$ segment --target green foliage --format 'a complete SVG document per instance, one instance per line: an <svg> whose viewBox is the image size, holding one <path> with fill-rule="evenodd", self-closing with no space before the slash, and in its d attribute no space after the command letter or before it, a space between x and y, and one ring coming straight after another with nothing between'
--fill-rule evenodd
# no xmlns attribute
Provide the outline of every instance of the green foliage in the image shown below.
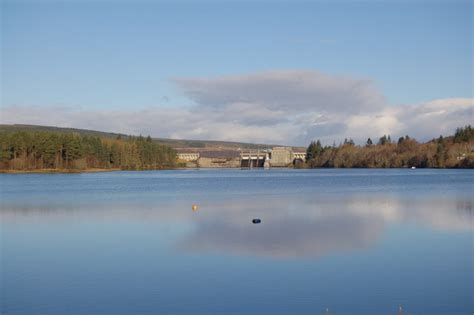
<svg viewBox="0 0 474 315"><path fill-rule="evenodd" d="M447 151L443 143L442 142L438 142L436 150L435 158L437 166L441 168L445 167L445 161L447 158Z"/></svg>
<svg viewBox="0 0 474 315"><path fill-rule="evenodd" d="M474 140L474 129L472 129L470 125L469 125L462 128L457 128L454 137L454 142L457 143L466 142Z"/></svg>
<svg viewBox="0 0 474 315"><path fill-rule="evenodd" d="M313 141L311 142L307 149L306 154L306 158L307 160L311 160L321 155L324 149L323 148L320 142L320 140L315 141L317 142Z"/></svg>
<svg viewBox="0 0 474 315"><path fill-rule="evenodd" d="M117 168L134 170L143 169L153 169L170 168L175 166L176 154L170 147L154 143L150 137L145 138L141 136L124 140L120 137L113 139L75 133L65 133L34 131L21 131L19 132L0 132L0 169L75 169L98 168Z"/></svg>
<svg viewBox="0 0 474 315"><path fill-rule="evenodd" d="M390 135L385 135L381 137L380 136L378 143L380 145L390 144L391 143L391 139Z"/></svg>

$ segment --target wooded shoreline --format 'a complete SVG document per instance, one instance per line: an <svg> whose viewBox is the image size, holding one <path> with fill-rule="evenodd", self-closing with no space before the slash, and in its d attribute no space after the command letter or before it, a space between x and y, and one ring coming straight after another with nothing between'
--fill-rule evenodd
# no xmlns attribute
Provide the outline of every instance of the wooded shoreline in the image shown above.
<svg viewBox="0 0 474 315"><path fill-rule="evenodd" d="M168 168L145 170L127 170L118 168L108 169L84 169L80 170L76 169L42 169L20 170L0 170L0 174L11 174L15 175L28 174L81 174L94 173L117 172L122 172L126 171L131 172L162 171L167 170L188 170L191 168L181 167L177 167L175 168ZM403 169L407 170L411 168L408 167L288 167L285 169L293 169L297 170L308 169L372 169L376 170L389 169L395 170L396 169L402 170ZM447 167L443 168L435 167L422 167L421 169L472 169L472 167ZM202 169L223 170L224 169L238 169L240 168L199 168ZM248 168L241 167L240 169L248 170Z"/></svg>
<svg viewBox="0 0 474 315"><path fill-rule="evenodd" d="M123 171L119 168L107 169L98 169L92 168L90 169L85 169L81 170L75 169L39 169L21 170L17 170L13 169L7 170L4 169L0 170L0 174L68 174L89 173L110 172Z"/></svg>
<svg viewBox="0 0 474 315"><path fill-rule="evenodd" d="M150 137L134 137L130 136L123 140L120 136L112 139L73 133L63 133L36 131L16 131L14 132L0 132L0 170L4 171L49 172L89 172L105 170L138 170L167 169L177 167L176 153L173 149L167 146L155 143Z"/></svg>
<svg viewBox="0 0 474 315"><path fill-rule="evenodd" d="M173 168L165 168L145 170L146 169L136 170L129 170L118 168L101 168L79 169L27 169L23 170L9 169L0 169L0 174L72 174L91 173L114 172L131 171L136 172L153 171L176 170L184 170L189 168L179 167Z"/></svg>
<svg viewBox="0 0 474 315"><path fill-rule="evenodd" d="M155 142L151 137L129 136L124 140L120 135L114 138L106 138L75 133L67 133L36 131L15 131L13 132L0 132L0 173L13 174L36 173L92 173L97 172L166 170L186 168L186 161L179 160L175 149ZM474 129L470 126L456 129L454 136L442 137L423 143L418 142L408 136L400 137L397 142L391 140L390 136L383 136L375 143L369 138L364 146L357 145L350 139L346 139L338 146L322 146L320 141L314 141L308 146L305 159L297 159L291 164L282 166L298 168L365 168L369 169L402 168L474 168Z"/></svg>

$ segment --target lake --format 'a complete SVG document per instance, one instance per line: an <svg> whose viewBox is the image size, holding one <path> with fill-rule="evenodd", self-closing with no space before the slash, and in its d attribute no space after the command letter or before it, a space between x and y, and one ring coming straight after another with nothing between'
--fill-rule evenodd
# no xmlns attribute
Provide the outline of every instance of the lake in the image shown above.
<svg viewBox="0 0 474 315"><path fill-rule="evenodd" d="M474 170L389 169L385 170L350 169L298 170L285 169L223 170L193 170L67 174L1 174L1 243L0 314L352 314L399 314L400 304L405 314L473 314L473 240ZM254 218L261 219L260 225L251 223ZM193 203L198 206L197 212L192 210Z"/></svg>

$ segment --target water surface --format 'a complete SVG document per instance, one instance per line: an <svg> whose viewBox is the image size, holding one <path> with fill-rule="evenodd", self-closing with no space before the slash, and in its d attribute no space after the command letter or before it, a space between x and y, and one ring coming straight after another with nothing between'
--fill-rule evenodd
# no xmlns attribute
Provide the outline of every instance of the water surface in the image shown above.
<svg viewBox="0 0 474 315"><path fill-rule="evenodd" d="M331 314L397 314L401 304L407 314L473 314L473 306L473 170L299 170L273 169L269 170L194 170L73 174L43 174L1 175L1 243L0 314L325 314L328 307ZM200 207L195 213L190 209L193 203ZM252 224L253 218L261 218L261 224Z"/></svg>

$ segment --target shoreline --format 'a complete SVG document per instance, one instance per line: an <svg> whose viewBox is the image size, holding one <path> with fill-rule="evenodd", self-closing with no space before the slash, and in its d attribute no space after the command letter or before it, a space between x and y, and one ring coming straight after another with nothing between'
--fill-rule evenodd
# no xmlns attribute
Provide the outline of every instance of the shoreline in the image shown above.
<svg viewBox="0 0 474 315"><path fill-rule="evenodd" d="M205 170L214 169L241 169L246 170L249 168L235 168L212 167L204 168L188 168L179 167L175 168L152 169L148 170L144 169L142 170L129 170L117 168L105 169L99 169L99 168L79 170L71 169L46 169L24 170L0 170L0 174L76 174L89 173L112 172L128 171L131 172L152 171L175 170L186 170L207 169ZM275 169L290 169L297 170L336 169L401 169L411 169L407 167L395 168L385 167L387 168L353 168L337 168L333 167L329 168L303 168L281 167L275 167ZM439 168L427 167L425 168L416 168L419 169L431 169L435 170L446 169L472 169L470 168Z"/></svg>
<svg viewBox="0 0 474 315"><path fill-rule="evenodd" d="M54 173L63 174L72 174L89 173L108 172L121 171L123 170L118 168L104 169L95 168L93 169L86 169L82 170L70 169L44 169L22 170L0 170L1 175L2 174L56 174Z"/></svg>

